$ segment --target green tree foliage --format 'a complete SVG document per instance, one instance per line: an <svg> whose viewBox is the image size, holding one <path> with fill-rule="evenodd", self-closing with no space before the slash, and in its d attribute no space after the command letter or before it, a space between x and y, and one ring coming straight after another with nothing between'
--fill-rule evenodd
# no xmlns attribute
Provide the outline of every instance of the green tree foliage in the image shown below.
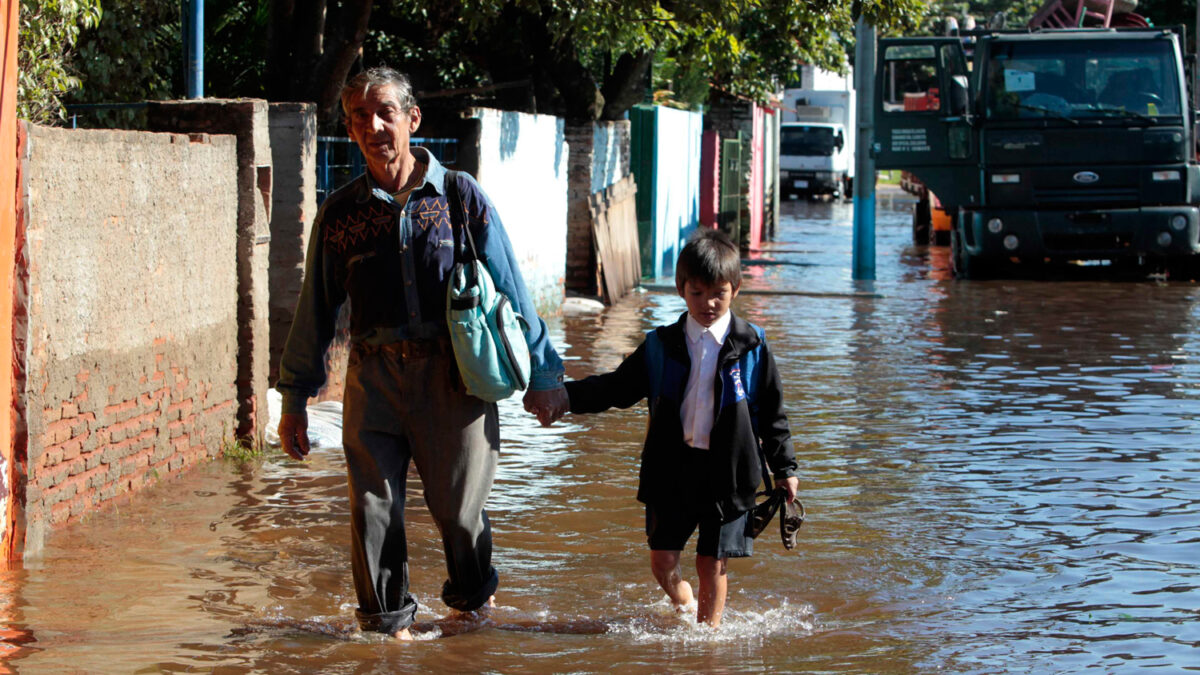
<svg viewBox="0 0 1200 675"><path fill-rule="evenodd" d="M503 107L558 114L573 119L617 119L646 95L652 65L658 86L668 86L686 98L701 97L709 88L761 100L786 82L800 62L836 69L844 68L847 42L852 38L854 19L863 14L883 30L913 30L925 12L925 0L861 0L850 3L839 0L745 0L679 0L447 0L438 4L412 0L395 0L377 11L365 49L368 62L386 62L413 73L419 89L434 90L458 86L526 84L497 91L494 96Z"/></svg>
<svg viewBox="0 0 1200 675"><path fill-rule="evenodd" d="M103 0L105 7L100 23L80 33L73 66L79 74L81 85L69 98L69 103L93 104L97 103L116 104L172 98L181 88L176 84L181 67L180 4L177 0ZM78 117L79 126L129 127L138 125L136 111L116 109L81 113Z"/></svg>
<svg viewBox="0 0 1200 675"><path fill-rule="evenodd" d="M21 0L19 8L18 65L18 116L36 123L49 124L66 120L60 98L79 86L79 80L70 67L70 56L81 29L95 25L101 18L100 0Z"/></svg>
<svg viewBox="0 0 1200 675"><path fill-rule="evenodd" d="M229 98L249 97L265 98L268 90L266 73L267 35L271 12L271 3L242 0L206 0L206 24L204 77L206 96Z"/></svg>

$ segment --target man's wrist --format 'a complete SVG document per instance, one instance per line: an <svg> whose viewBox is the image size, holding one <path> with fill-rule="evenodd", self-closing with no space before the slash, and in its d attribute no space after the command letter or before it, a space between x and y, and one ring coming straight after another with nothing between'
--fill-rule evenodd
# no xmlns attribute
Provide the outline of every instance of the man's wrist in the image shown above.
<svg viewBox="0 0 1200 675"><path fill-rule="evenodd" d="M307 397L302 395L288 394L282 394L281 409L281 414L306 414L307 406Z"/></svg>
<svg viewBox="0 0 1200 675"><path fill-rule="evenodd" d="M530 377L530 383L529 390L534 392L543 391L552 391L561 388L563 385L564 375L563 371L545 371L541 372L533 372Z"/></svg>

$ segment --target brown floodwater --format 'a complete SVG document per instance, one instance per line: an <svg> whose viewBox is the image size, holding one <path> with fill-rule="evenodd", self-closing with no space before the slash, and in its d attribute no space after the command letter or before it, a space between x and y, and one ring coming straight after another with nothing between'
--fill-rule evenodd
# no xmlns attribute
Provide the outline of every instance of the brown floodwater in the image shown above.
<svg viewBox="0 0 1200 675"><path fill-rule="evenodd" d="M489 504L501 577L498 607L480 629L455 635L434 621L448 612L437 597L443 578L442 550L416 481L409 482L412 587L422 605L415 643L400 644L356 631L347 547L348 525L337 405L324 404L312 414L319 445L306 465L273 454L250 467L215 462L154 486L137 498L52 532L43 559L0 571L0 671L130 673L614 672L1033 673L1200 671L1200 403L1200 286L1151 280L1109 282L1094 274L1040 281L950 281L945 251L910 246L908 200L889 192L879 202L877 282L851 281L852 213L848 204L785 202L778 240L747 264L746 290L734 310L766 328L781 370L808 514L797 552L784 551L773 528L758 542L753 559L730 561L730 596L723 626L716 632L671 615L649 571L641 508L634 498L644 413L641 409L572 418L544 431L513 402L502 406L504 441L499 475ZM596 314L571 314L551 324L572 378L614 367L648 328L675 319L684 303L668 293L650 291Z"/></svg>

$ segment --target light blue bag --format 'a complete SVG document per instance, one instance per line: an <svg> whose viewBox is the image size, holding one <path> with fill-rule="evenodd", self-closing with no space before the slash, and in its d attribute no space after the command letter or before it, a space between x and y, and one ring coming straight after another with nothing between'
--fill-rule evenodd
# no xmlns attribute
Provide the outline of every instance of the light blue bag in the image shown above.
<svg viewBox="0 0 1200 675"><path fill-rule="evenodd" d="M530 356L525 335L528 325L506 296L496 290L493 280L484 263L479 259L464 215L465 211L458 191L456 171L447 171L445 192L450 205L450 216L455 242L455 261L447 287L447 321L454 353L467 393L489 402L499 401L527 388L530 374ZM460 228L464 236L457 236Z"/></svg>

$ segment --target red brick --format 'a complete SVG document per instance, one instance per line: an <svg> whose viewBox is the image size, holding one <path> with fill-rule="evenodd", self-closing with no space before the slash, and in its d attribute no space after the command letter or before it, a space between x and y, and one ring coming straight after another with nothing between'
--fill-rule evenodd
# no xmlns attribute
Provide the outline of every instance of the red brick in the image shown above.
<svg viewBox="0 0 1200 675"><path fill-rule="evenodd" d="M59 444L69 439L72 435L71 428L73 420L67 419L61 420L48 424L42 435L45 443L49 445Z"/></svg>
<svg viewBox="0 0 1200 675"><path fill-rule="evenodd" d="M40 459L40 464L41 468L48 468L56 466L62 462L63 456L62 445L53 445L45 448Z"/></svg>
<svg viewBox="0 0 1200 675"><path fill-rule="evenodd" d="M65 523L69 518L71 514L71 506L70 502L63 501L53 505L51 509L50 521L52 525L59 525Z"/></svg>
<svg viewBox="0 0 1200 675"><path fill-rule="evenodd" d="M103 413L107 416L116 416L123 412L133 409L136 405L136 401L125 401L107 406L103 409Z"/></svg>

